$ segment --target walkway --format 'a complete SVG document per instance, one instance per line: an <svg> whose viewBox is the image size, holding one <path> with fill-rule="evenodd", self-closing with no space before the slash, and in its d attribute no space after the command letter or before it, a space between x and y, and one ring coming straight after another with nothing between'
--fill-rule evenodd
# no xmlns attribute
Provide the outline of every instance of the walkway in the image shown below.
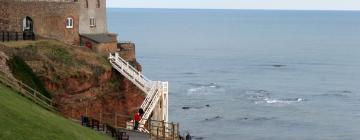
<svg viewBox="0 0 360 140"><path fill-rule="evenodd" d="M140 132L132 131L125 129L121 129L121 131L126 132L129 136L131 140L149 140L151 139L149 134L142 133Z"/></svg>
<svg viewBox="0 0 360 140"><path fill-rule="evenodd" d="M113 126L107 123L101 123L100 121L93 118L87 117L85 116L81 118L81 125L89 128L95 130L99 131L99 132L107 134L117 140L130 140L128 139L135 140L151 140L150 135L151 134L142 132L134 131L122 128L116 128Z"/></svg>

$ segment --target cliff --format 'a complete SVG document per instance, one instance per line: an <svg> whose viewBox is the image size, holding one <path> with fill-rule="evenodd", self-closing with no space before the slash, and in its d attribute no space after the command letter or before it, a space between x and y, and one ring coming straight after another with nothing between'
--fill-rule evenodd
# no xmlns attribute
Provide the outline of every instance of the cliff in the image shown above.
<svg viewBox="0 0 360 140"><path fill-rule="evenodd" d="M141 104L144 98L144 94L129 81L120 74L114 70L108 62L107 57L97 54L86 48L69 46L60 42L52 40L39 40L37 41L27 41L4 43L0 44L0 51L3 51L11 60L18 59L15 61L24 61L27 66L31 69L27 74L29 78L21 80L28 84L35 81L39 79L41 85L45 87L44 94L48 94L57 104L57 108L66 116L79 119L82 114L95 115L101 113L111 113L116 112L123 115L131 115ZM120 54L136 68L141 70L141 66L136 60L133 45L119 44ZM15 77L24 71L16 67L9 67ZM32 74L36 76L31 76Z"/></svg>

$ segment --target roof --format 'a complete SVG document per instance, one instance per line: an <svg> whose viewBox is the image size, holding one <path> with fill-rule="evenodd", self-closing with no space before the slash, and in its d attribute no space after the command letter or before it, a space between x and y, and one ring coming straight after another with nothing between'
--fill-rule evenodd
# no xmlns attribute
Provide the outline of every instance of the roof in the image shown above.
<svg viewBox="0 0 360 140"><path fill-rule="evenodd" d="M116 40L114 40L114 35L112 34L82 34L79 36L87 38L95 42L99 43L103 43L116 42Z"/></svg>

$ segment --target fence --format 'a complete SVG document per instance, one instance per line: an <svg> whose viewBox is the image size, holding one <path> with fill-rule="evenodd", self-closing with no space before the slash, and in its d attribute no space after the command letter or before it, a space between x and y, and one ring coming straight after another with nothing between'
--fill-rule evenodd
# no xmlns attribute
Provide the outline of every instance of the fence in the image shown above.
<svg viewBox="0 0 360 140"><path fill-rule="evenodd" d="M20 93L24 96L30 99L37 104L51 111L56 111L55 104L52 100L46 97L39 92L33 89L27 85L20 81L14 78L3 72L0 72L0 82Z"/></svg>
<svg viewBox="0 0 360 140"><path fill-rule="evenodd" d="M35 34L32 32L14 32L4 31L0 31L0 41L4 42L8 41L12 41L27 40L35 40Z"/></svg>
<svg viewBox="0 0 360 140"><path fill-rule="evenodd" d="M70 109L71 114L69 114L71 119L75 120L79 120L82 116L85 116L95 120L99 121L100 124L111 126L117 129L124 129L133 130L134 124L134 122L132 122L132 116L119 114L115 112L116 113L109 113L101 111L97 112L89 112L89 110L86 106L83 110L76 110L72 108ZM145 126L142 128L144 128L149 131L149 133L152 139L163 140L178 140L180 135L179 129L179 125L178 123L170 122L172 123L167 122L148 119L146 124L140 124L140 126ZM75 111L82 115L81 116L75 115Z"/></svg>

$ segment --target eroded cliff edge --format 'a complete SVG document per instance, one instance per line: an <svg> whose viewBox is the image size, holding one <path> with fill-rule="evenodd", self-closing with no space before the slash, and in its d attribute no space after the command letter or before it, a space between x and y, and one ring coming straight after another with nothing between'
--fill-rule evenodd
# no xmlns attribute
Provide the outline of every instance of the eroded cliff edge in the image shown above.
<svg viewBox="0 0 360 140"><path fill-rule="evenodd" d="M91 116L99 114L99 112L106 113L117 113L123 115L131 115L141 104L144 98L144 94L134 85L120 74L113 69L109 63L106 56L95 53L88 49L79 47L69 46L60 42L52 40L39 40L37 41L31 41L13 42L0 44L0 51L4 52L12 61L15 58L22 60L30 67L32 72L40 81L52 98L57 104L57 108L66 116L73 118L80 118L81 115L87 114ZM139 70L141 70L140 64L136 61L134 44L119 44L119 49L121 56L127 60L132 65ZM26 70L11 67L11 70L15 77ZM27 79L20 79L26 81L30 84L34 81Z"/></svg>

